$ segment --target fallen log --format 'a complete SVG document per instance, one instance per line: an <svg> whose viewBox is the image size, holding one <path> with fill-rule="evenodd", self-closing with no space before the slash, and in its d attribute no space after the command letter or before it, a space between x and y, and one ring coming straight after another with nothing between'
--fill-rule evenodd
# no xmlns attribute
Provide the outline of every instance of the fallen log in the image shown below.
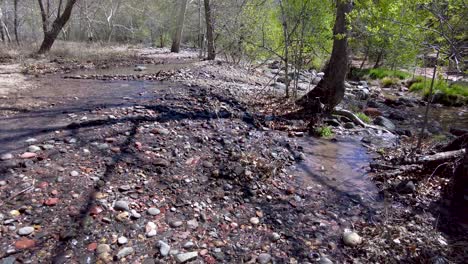
<svg viewBox="0 0 468 264"><path fill-rule="evenodd" d="M423 164L433 162L440 162L455 159L460 158L464 156L466 152L466 149L459 149L461 150L442 152L431 155L423 156L412 158L405 160L406 165L407 164Z"/></svg>

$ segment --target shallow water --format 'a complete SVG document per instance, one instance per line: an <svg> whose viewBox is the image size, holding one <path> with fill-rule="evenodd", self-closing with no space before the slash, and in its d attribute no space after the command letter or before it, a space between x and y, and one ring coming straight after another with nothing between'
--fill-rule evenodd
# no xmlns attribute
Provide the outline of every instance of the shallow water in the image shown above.
<svg viewBox="0 0 468 264"><path fill-rule="evenodd" d="M190 66L195 62L191 60L180 60L182 61L168 63L154 64L142 64L138 65L146 68L142 71L136 71L135 69L137 65L133 66L117 67L106 68L102 69L82 70L73 72L73 75L107 75L111 76L116 75L125 75L125 76L129 75L150 74L155 74L161 71L178 70Z"/></svg>
<svg viewBox="0 0 468 264"><path fill-rule="evenodd" d="M335 142L328 140L312 138L299 139L299 145L302 146L305 154L305 160L297 165L295 176L299 178L305 185L312 186L318 183L330 189L343 196L346 196L359 202L364 202L367 204L377 203L379 200L379 190L368 175L368 168L372 157L368 155L366 150L357 139L342 139Z"/></svg>

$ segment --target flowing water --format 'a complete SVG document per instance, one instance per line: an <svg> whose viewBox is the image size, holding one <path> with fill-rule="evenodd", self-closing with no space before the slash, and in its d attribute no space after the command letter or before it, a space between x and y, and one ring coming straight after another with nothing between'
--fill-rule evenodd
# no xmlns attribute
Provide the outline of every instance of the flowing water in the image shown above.
<svg viewBox="0 0 468 264"><path fill-rule="evenodd" d="M302 181L304 185L312 186L318 183L343 196L346 196L358 202L364 202L369 205L379 203L379 191L377 187L370 178L368 172L369 164L372 158L357 139L341 139L335 142L328 140L312 138L304 138L299 141L300 146L302 146L305 154L305 160L298 164L296 170L296 176Z"/></svg>

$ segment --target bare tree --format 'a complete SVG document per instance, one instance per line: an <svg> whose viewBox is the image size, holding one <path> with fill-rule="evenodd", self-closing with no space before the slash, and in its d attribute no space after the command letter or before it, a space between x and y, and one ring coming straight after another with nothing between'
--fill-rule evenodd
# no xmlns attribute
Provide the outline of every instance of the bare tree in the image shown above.
<svg viewBox="0 0 468 264"><path fill-rule="evenodd" d="M44 7L43 0L38 0L39 6L40 8L43 27L44 37L43 41L38 52L39 54L43 54L49 51L53 45L60 32L66 24L70 18L74 6L77 0L68 0L63 12L62 13L58 12L58 14L56 18L52 24L49 29L49 19L48 19L50 12L50 3L51 2L47 1L47 9Z"/></svg>
<svg viewBox="0 0 468 264"><path fill-rule="evenodd" d="M204 0L205 14L206 25L207 33L207 42L208 54L207 59L210 60L214 60L216 56L216 54L214 42L214 31L212 17L212 11L211 7L210 2L209 0Z"/></svg>
<svg viewBox="0 0 468 264"><path fill-rule="evenodd" d="M8 28L4 21L3 16L3 11L1 5L3 1L0 1L0 28L2 40L5 41L5 37L8 42L11 42L11 36L10 36Z"/></svg>
<svg viewBox="0 0 468 264"><path fill-rule="evenodd" d="M173 40L172 44L171 51L172 52L178 53L180 50L180 44L182 36L185 19L186 11L188 0L179 0L180 4L179 14L177 18L176 26L174 31Z"/></svg>
<svg viewBox="0 0 468 264"><path fill-rule="evenodd" d="M347 73L349 60L348 55L347 26L346 15L351 12L352 6L351 2L348 0L340 0L342 1L337 1L336 18L333 30L334 39L332 53L324 72L325 74L324 78L320 81L316 88L311 91L298 101L298 103L307 109L317 109L317 99L326 106L326 111L331 111L343 99L345 91L344 81Z"/></svg>
<svg viewBox="0 0 468 264"><path fill-rule="evenodd" d="M14 0L14 29L15 39L18 45L20 44L18 30L18 0Z"/></svg>

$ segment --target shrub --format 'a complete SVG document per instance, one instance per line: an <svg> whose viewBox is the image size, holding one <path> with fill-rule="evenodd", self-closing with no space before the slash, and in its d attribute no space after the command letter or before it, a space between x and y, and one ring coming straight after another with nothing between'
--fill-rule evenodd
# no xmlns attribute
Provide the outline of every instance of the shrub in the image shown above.
<svg viewBox="0 0 468 264"><path fill-rule="evenodd" d="M331 128L332 127L326 126L320 126L322 127L317 127L315 130L316 134L320 137L327 138L329 138L333 136L333 132Z"/></svg>
<svg viewBox="0 0 468 264"><path fill-rule="evenodd" d="M372 119L364 113L360 112L355 115L364 122L367 123L371 123L372 121Z"/></svg>
<svg viewBox="0 0 468 264"><path fill-rule="evenodd" d="M385 77L382 79L382 83L383 87L390 87L399 83L399 79L398 79L394 77Z"/></svg>

